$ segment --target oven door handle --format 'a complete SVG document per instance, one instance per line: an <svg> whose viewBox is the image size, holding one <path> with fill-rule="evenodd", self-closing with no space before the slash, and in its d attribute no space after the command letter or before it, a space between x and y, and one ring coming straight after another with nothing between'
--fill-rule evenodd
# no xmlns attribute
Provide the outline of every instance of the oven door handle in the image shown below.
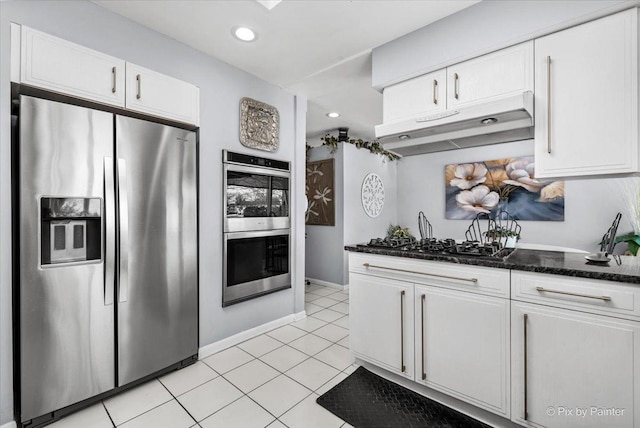
<svg viewBox="0 0 640 428"><path fill-rule="evenodd" d="M281 236L290 236L290 229L286 229L277 229L265 230L242 232L230 232L224 233L224 240L227 241L231 239L242 239L258 237Z"/></svg>
<svg viewBox="0 0 640 428"><path fill-rule="evenodd" d="M290 172L288 171L280 170L265 168L257 166L247 166L228 163L224 163L225 176L227 171L241 172L250 174L254 174L268 176L290 178Z"/></svg>

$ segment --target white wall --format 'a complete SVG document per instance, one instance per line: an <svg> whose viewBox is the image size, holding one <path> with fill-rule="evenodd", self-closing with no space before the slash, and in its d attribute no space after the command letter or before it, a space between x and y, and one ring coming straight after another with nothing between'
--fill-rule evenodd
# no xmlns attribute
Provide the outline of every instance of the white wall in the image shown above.
<svg viewBox="0 0 640 428"><path fill-rule="evenodd" d="M305 277L341 285L345 284L341 268L343 261L341 246L343 241L344 227L343 217L344 209L344 193L343 188L344 166L344 151L341 144L339 149L332 155L327 146L321 146L310 149L308 161L315 161L334 158L334 190L333 195L335 210L335 226L306 225L305 266Z"/></svg>
<svg viewBox="0 0 640 428"><path fill-rule="evenodd" d="M497 0L485 0L472 6L374 49L372 56L372 86L381 89L391 84L435 70L496 50L556 31L560 29L640 4L638 0L592 0L588 1L558 0L523 0L513 1Z"/></svg>
<svg viewBox="0 0 640 428"><path fill-rule="evenodd" d="M375 237L385 237L388 225L397 223L397 211L401 209L402 205L398 205L397 196L397 171L402 168L402 161L391 161L381 155L375 155L364 149L359 149L349 144L344 147L345 168L344 175L344 204L345 208L344 217L345 228L344 233L344 245L348 245L366 242ZM383 209L379 216L375 218L369 217L364 211L361 200L361 189L365 176L370 173L375 173L379 175L384 185L385 197ZM344 262L343 273L346 283L348 283L348 254L343 252Z"/></svg>
<svg viewBox="0 0 640 428"><path fill-rule="evenodd" d="M310 161L335 157L336 226L307 226L306 259L306 277L343 285L348 284L348 257L343 248L346 245L366 242L373 237L384 237L390 223L396 224L396 175L398 162L389 160L379 155L375 155L364 149L359 149L350 144L341 144L333 156L326 147L317 147L310 150ZM377 218L371 218L366 215L361 203L361 191L362 183L366 175L371 172L379 174L384 184L385 192L385 202L383 210Z"/></svg>
<svg viewBox="0 0 640 428"><path fill-rule="evenodd" d="M439 238L447 238L464 239L464 233L470 224L471 220L445 220L445 188L444 167L448 164L488 160L533 154L533 140L524 141L407 157L403 158L398 167L398 211L398 220L400 224L417 228L417 213L422 210L433 225L434 235ZM565 181L565 222L520 221L522 228L522 242L563 246L593 251L613 221L616 213L624 209L615 179L596 179ZM627 228L627 222L620 225L621 232Z"/></svg>
<svg viewBox="0 0 640 428"><path fill-rule="evenodd" d="M300 270L304 254L303 224L294 220L292 229L294 247L292 264L293 268L294 288L222 309L222 227L221 150L225 149L256 154L261 153L242 147L238 140L240 99L246 96L274 105L280 112L280 149L270 156L304 165L304 139L306 100L298 100L292 95L249 74L203 54L178 42L86 1L1 1L0 6L0 126L0 381L0 425L13 418L11 322L10 113L10 22L20 23L62 38L195 84L201 89L200 168L200 273L200 346L204 346L258 325L293 313L303 309L303 274ZM293 175L291 204L293 217L302 215L304 186L298 166Z"/></svg>

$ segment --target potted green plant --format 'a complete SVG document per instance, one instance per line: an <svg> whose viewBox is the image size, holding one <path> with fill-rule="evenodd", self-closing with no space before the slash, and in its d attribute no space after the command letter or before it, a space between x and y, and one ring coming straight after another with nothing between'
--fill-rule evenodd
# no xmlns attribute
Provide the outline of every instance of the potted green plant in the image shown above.
<svg viewBox="0 0 640 428"><path fill-rule="evenodd" d="M483 234L487 240L493 241L502 240L502 238L506 238L505 247L510 248L514 248L517 242L520 238L520 234L512 230L511 230L497 226L496 228L490 229Z"/></svg>
<svg viewBox="0 0 640 428"><path fill-rule="evenodd" d="M399 225L392 225L390 224L387 230L387 236L389 237L404 238L408 238L412 237L408 227L404 227L404 228Z"/></svg>
<svg viewBox="0 0 640 428"><path fill-rule="evenodd" d="M621 200L626 218L631 224L632 230L625 234L615 237L615 243L627 243L629 252L634 256L638 256L638 251L640 247L640 177L630 177L616 180L617 187L621 193Z"/></svg>
<svg viewBox="0 0 640 428"><path fill-rule="evenodd" d="M634 232L630 232L623 235L616 237L615 242L620 243L622 242L627 243L629 251L633 256L638 256L638 250L640 247L640 236Z"/></svg>

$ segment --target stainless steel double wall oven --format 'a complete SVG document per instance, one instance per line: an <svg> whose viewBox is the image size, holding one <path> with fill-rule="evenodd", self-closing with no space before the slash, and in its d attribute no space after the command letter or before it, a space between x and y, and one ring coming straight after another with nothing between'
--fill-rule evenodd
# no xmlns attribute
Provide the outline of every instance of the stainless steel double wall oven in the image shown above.
<svg viewBox="0 0 640 428"><path fill-rule="evenodd" d="M226 151L223 152L224 220L223 307L291 287L290 262L290 227L289 204L290 170L289 162Z"/></svg>

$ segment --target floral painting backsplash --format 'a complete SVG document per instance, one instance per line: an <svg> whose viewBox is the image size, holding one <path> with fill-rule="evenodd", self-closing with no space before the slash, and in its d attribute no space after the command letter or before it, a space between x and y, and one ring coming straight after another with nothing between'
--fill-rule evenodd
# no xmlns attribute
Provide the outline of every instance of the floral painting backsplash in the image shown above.
<svg viewBox="0 0 640 428"><path fill-rule="evenodd" d="M322 225L335 226L334 163L334 159L329 159L320 161L307 162L306 167L306 197L308 202L306 216L306 225Z"/></svg>
<svg viewBox="0 0 640 428"><path fill-rule="evenodd" d="M527 157L508 158L478 162L446 165L445 170L446 196L446 219L473 219L479 213L495 214L499 210L505 210L517 220L556 221L564 221L564 204L565 200L564 181L544 182L536 179L534 169L534 157Z"/></svg>

